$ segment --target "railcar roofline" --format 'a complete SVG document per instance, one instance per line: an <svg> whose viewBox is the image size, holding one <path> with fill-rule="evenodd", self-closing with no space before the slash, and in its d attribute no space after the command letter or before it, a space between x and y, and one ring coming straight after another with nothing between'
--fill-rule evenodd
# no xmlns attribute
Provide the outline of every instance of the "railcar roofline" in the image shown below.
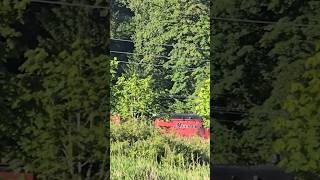
<svg viewBox="0 0 320 180"><path fill-rule="evenodd" d="M166 116L167 116L171 119L202 119L200 120L204 119L200 116L195 114L178 113L161 113L158 115L154 117L157 118L162 118Z"/></svg>

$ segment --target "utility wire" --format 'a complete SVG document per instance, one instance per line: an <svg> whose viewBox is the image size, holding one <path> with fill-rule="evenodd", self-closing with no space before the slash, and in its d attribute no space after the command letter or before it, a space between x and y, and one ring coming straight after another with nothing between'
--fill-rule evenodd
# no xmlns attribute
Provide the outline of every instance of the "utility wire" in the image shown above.
<svg viewBox="0 0 320 180"><path fill-rule="evenodd" d="M211 120L213 119L211 119L210 123L213 123L211 124L216 123L227 122L236 123L240 121L238 120L234 120L220 119L222 120L216 119Z"/></svg>
<svg viewBox="0 0 320 180"><path fill-rule="evenodd" d="M109 38L112 40L116 41L129 42L134 43L134 41L132 40L127 39L115 38ZM174 47L174 44L152 44L154 45L165 46L170 47ZM210 48L206 48L196 47L196 49L205 50L210 50Z"/></svg>
<svg viewBox="0 0 320 180"><path fill-rule="evenodd" d="M49 4L63 5L70 6L85 7L89 8L104 9L110 9L110 7L101 6L97 5L89 5L77 3L70 3L58 1L39 0L28 0L31 2ZM210 17L210 19L224 21L240 22L258 24L275 24L279 22L277 21L273 21L257 20L247 19L237 18L219 17ZM320 27L320 25L316 24L312 25L308 24L298 24L289 22L285 22L288 23L292 26L305 27Z"/></svg>
<svg viewBox="0 0 320 180"><path fill-rule="evenodd" d="M216 111L223 112L227 112L225 111L229 112L242 113L246 113L243 109L235 108L229 108L218 106L213 106L213 108L210 108ZM194 98L196 99L201 97L195 96L187 96L171 95L164 95L161 97L165 97L173 99L183 99L190 98Z"/></svg>
<svg viewBox="0 0 320 180"><path fill-rule="evenodd" d="M214 111L219 113L236 114L243 114L246 112L240 109L234 108L227 108L218 106L214 106L216 107L211 110L215 110ZM148 63L140 63L134 62L120 61L116 61L119 62L127 64L131 64L142 65L140 64L152 65L156 67L162 67L165 65L159 65ZM188 97L186 96L168 95L167 96L163 96L161 97L165 97L173 99L177 99L186 98ZM186 68L186 69L194 71L197 69L195 68ZM172 66L168 66L168 67L175 68L177 67ZM191 97L194 98L198 98L200 97L194 96Z"/></svg>
<svg viewBox="0 0 320 180"><path fill-rule="evenodd" d="M235 108L229 108L218 106L212 106L214 107L210 109L216 112L221 112L221 113L225 112L232 113L242 114L247 113L241 109ZM161 97L167 97L173 99L189 98L187 97L189 96L184 96L170 95L164 95ZM201 97L195 96L191 96L191 98L199 98Z"/></svg>
<svg viewBox="0 0 320 180"><path fill-rule="evenodd" d="M233 18L217 17L210 17L211 19L216 20L224 21L241 22L247 23L262 24L275 24L280 22L278 21L271 21L257 20L247 19ZM318 24L298 24L290 22L285 22L283 23L288 23L289 25L301 27L320 27L320 25Z"/></svg>
<svg viewBox="0 0 320 180"><path fill-rule="evenodd" d="M212 122L212 121L220 123L221 122L230 122L235 123L240 121L234 120L227 120L223 119L223 120L214 119L210 119L210 122ZM154 114L152 119L156 117L157 117L157 116L161 118L161 114L160 117L159 114ZM137 113L136 114L141 112L137 111L134 111L133 113ZM166 114L165 112L164 114ZM212 118L211 116L210 118Z"/></svg>
<svg viewBox="0 0 320 180"><path fill-rule="evenodd" d="M130 64L143 65L141 64L147 65L151 65L155 67L165 67L172 68L176 69L178 67L172 66L168 66L160 65L149 63L142 63L134 62L120 61L116 61L118 62L126 64ZM195 71L198 69L196 68L183 68L191 71Z"/></svg>
<svg viewBox="0 0 320 180"><path fill-rule="evenodd" d="M235 111L240 112L245 112L241 109L237 108L227 108L219 106L215 106L214 105L215 109L219 109L224 110L226 109Z"/></svg>
<svg viewBox="0 0 320 180"><path fill-rule="evenodd" d="M127 64L142 65L142 64L147 65L151 65L155 67L166 67L174 69L177 69L177 67L173 66L168 66L160 65L149 63L144 63L132 62L122 61L118 61L116 62ZM189 71L186 72L193 72L197 70L199 68L184 68ZM216 73L210 72L211 73L215 74ZM221 95L220 93L219 95Z"/></svg>
<svg viewBox="0 0 320 180"><path fill-rule="evenodd" d="M218 110L220 111L213 109L212 110L213 112L223 114L229 114L238 115L242 115L246 113L238 112L228 111L224 111Z"/></svg>
<svg viewBox="0 0 320 180"><path fill-rule="evenodd" d="M201 97L195 96L187 96L173 95L162 95L159 97L168 97L174 99L184 99L191 98L196 99Z"/></svg>
<svg viewBox="0 0 320 180"><path fill-rule="evenodd" d="M235 110L227 108L217 108L214 107L210 109L213 110L215 112L222 112L220 113L227 112L238 113L242 114L247 113L245 111Z"/></svg>
<svg viewBox="0 0 320 180"><path fill-rule="evenodd" d="M222 122L229 122L236 123L238 121L228 120L212 120L219 123ZM210 120L210 122L211 122L211 121ZM213 127L214 127L214 126L213 125Z"/></svg>
<svg viewBox="0 0 320 180"><path fill-rule="evenodd" d="M98 9L111 9L108 7L95 5L91 5L76 3L71 3L59 1L55 1L41 0L28 0L31 2L40 3L47 4L62 5L70 6L79 7L91 8Z"/></svg>
<svg viewBox="0 0 320 180"><path fill-rule="evenodd" d="M171 57L159 55L147 54L135 53L120 51L109 51L112 53L120 54L135 55L141 55L142 57L142 55L155 57L160 58L167 58L167 59Z"/></svg>
<svg viewBox="0 0 320 180"><path fill-rule="evenodd" d="M231 108L221 107L217 106L213 106L213 108L211 108L212 110L222 112L227 112L242 113L247 113L244 111L239 109Z"/></svg>
<svg viewBox="0 0 320 180"><path fill-rule="evenodd" d="M162 58L171 59L171 57L167 56L160 55L148 54L139 53L135 53L120 51L112 51L114 50L110 51L110 53L122 54L133 55L146 56L150 56L158 58ZM184 59L190 60L199 59L197 58L186 58ZM208 63L209 62L210 64L210 61L204 60L205 61L201 61L199 62L204 62Z"/></svg>
<svg viewBox="0 0 320 180"><path fill-rule="evenodd" d="M31 2L48 4L61 5L71 6L78 7L82 7L100 9L109 9L109 7L94 5L89 5L76 3L60 2L56 1L38 0L28 0ZM274 24L278 22L265 21L253 20L241 19L227 18L211 17L211 19L228 21L245 22L249 23L268 24ZM219 107L215 107L217 108L209 109L214 111L215 112L231 114L244 114L240 111L230 111L230 109ZM169 59L171 58L167 56L163 56L148 54L140 54L127 52L115 51L111 51L109 52L116 53L124 54L139 55L145 55L163 58L167 58ZM312 26L320 26L318 25L311 25L295 24L291 24L291 25L307 27ZM121 39L110 38L113 40L129 42L134 42L130 40ZM169 46L173 47L175 45L169 44L159 44L157 45ZM132 63L134 62L119 61L118 62L128 63ZM209 50L204 48L196 47L198 49L207 50ZM222 122L227 120L217 120L217 122ZM160 66L164 66L162 65L153 65L157 67ZM197 69L195 68L187 68L190 69ZM171 96L167 96L171 98L173 97ZM206 62L211 62L209 61L203 61ZM135 63L138 64L143 64L141 63ZM146 64L151 64L149 63L143 63ZM227 121L230 122L235 122L233 121ZM173 67L175 66L170 66Z"/></svg>

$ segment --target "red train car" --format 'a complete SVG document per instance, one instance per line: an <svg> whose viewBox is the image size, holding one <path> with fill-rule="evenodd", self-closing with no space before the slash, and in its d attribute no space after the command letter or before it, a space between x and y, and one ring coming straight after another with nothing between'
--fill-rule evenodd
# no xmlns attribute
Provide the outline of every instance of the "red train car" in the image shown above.
<svg viewBox="0 0 320 180"><path fill-rule="evenodd" d="M30 173L18 172L14 172L10 170L7 164L1 163L1 159L0 161L0 180L35 180L35 179L34 175Z"/></svg>
<svg viewBox="0 0 320 180"><path fill-rule="evenodd" d="M203 120L200 116L192 114L170 114L168 119L167 120L163 117L167 115L161 115L157 117L156 118L154 122L155 126L159 128L163 129L168 132L173 132L180 136L185 137L199 136L205 139L209 139L210 137L210 132L209 128L204 128L203 124Z"/></svg>
<svg viewBox="0 0 320 180"><path fill-rule="evenodd" d="M34 180L34 178L32 174L27 173L23 173L7 172L0 172L0 180Z"/></svg>

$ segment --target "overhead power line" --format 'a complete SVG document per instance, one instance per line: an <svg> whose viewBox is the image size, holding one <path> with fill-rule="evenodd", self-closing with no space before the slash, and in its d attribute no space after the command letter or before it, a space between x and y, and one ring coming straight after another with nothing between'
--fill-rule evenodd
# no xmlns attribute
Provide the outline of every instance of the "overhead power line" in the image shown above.
<svg viewBox="0 0 320 180"><path fill-rule="evenodd" d="M228 111L224 111L212 109L213 112L215 113L226 114L241 115L246 114L244 112L240 112Z"/></svg>
<svg viewBox="0 0 320 180"><path fill-rule="evenodd" d="M123 61L117 60L117 62L125 64L129 64L140 65L150 65L156 67L166 67L174 69L178 69L177 68L176 66L172 66L168 65L169 66L155 64L149 63L145 63L141 62L143 63L133 62ZM183 68L186 69L189 73L189 71L192 72L197 70L199 68ZM217 73L211 72L209 73L211 74L215 74ZM180 67L179 69L181 69Z"/></svg>
<svg viewBox="0 0 320 180"><path fill-rule="evenodd" d="M146 56L150 56L160 58L167 58L165 59L171 58L167 56L157 55L149 54L135 53L120 51L114 51L112 50L109 52L119 54L135 55Z"/></svg>
<svg viewBox="0 0 320 180"><path fill-rule="evenodd" d="M71 3L59 1L38 0L37 0L28 0L31 2L47 4L64 5L68 6L83 7L99 9L109 9L109 7L96 5L91 5L76 3ZM240 22L258 24L274 24L278 23L278 21L274 21L258 20L247 19L237 18L219 17L210 17L210 19L224 21ZM320 25L318 24L299 24L291 22L285 22L292 26L307 27L320 27Z"/></svg>
<svg viewBox="0 0 320 180"><path fill-rule="evenodd" d="M110 53L123 54L132 55L145 56L149 56L159 58L171 59L171 57L167 56L160 55L148 54L139 53L135 53L120 51L112 51L114 50L110 51ZM196 60L199 58L184 58L187 60ZM210 61L204 60L205 61L201 60L200 62L203 62L210 63Z"/></svg>
<svg viewBox="0 0 320 180"><path fill-rule="evenodd" d="M247 23L264 24L275 24L280 22L278 21L270 21L258 20L246 19L234 18L218 17L211 17L211 19L216 20L224 21L239 22ZM318 24L298 24L291 22L284 22L282 23L286 23L292 26L305 27L320 27L320 25Z"/></svg>
<svg viewBox="0 0 320 180"><path fill-rule="evenodd" d="M246 113L248 112L237 110L235 110L227 108L216 108L214 107L210 109L214 112L224 113L225 112L229 113L242 114Z"/></svg>
<svg viewBox="0 0 320 180"><path fill-rule="evenodd" d="M243 110L242 110L234 108L221 107L217 106L213 106L213 108L210 108L216 111L218 111L225 112L225 111L229 112L242 113L247 113Z"/></svg>
<svg viewBox="0 0 320 180"><path fill-rule="evenodd" d="M76 3L71 3L59 1L36 0L29 0L30 2L37 3L49 4L58 5L63 5L77 7L91 8L98 9L109 9L109 7L102 6L96 5L92 5ZM215 17L211 17L211 19L227 21L242 22L248 23L267 24L274 24L278 22L267 21L255 20L242 19L228 18ZM242 114L245 112L239 111L232 111L232 109L223 108L221 107L218 107L214 108L210 108L215 112L231 114ZM149 54L140 54L127 52L115 51L111 51L109 52L116 53L124 54L139 55L145 55L157 57L170 59L170 57L166 56L155 55ZM305 27L316 26L318 27L320 25L315 25L295 24L291 24L289 25L301 26ZM134 42L131 40L111 38L112 40L128 42ZM169 46L173 47L175 45L171 44L157 44L155 45ZM119 62L132 64L135 62L117 61ZM207 50L209 49L198 47L195 47L198 49ZM190 70L194 70L197 68L186 68ZM217 120L218 122L222 122L227 120ZM149 64L147 63L134 63L137 64ZM152 64L157 67L164 65L158 65ZM176 68L175 66L168 66L166 67L171 67ZM211 62L209 61L202 61L205 62ZM173 98L175 97L169 96L167 96ZM233 121L228 121L231 122L235 122ZM192 58L187 58L190 59Z"/></svg>
<svg viewBox="0 0 320 180"><path fill-rule="evenodd" d="M127 39L115 38L109 38L112 40L116 41L129 42L134 43L134 41L132 40ZM165 46L169 47L173 47L176 45L174 44L152 44L154 45ZM197 48L195 49L206 50L210 50L210 48L195 47Z"/></svg>
<svg viewBox="0 0 320 180"><path fill-rule="evenodd" d="M223 113L232 114L243 114L248 113L240 109L234 108L230 108L218 106L213 106L213 107L209 109L214 111L213 112ZM172 99L178 99L191 97L192 98L201 98L197 96L185 96L169 95L162 95L162 97L166 97Z"/></svg>
<svg viewBox="0 0 320 180"><path fill-rule="evenodd" d="M192 96L186 96L176 95L170 94L168 95L162 95L159 97L168 97L174 99L182 99L193 98L196 99L201 97L195 96L190 95Z"/></svg>
<svg viewBox="0 0 320 180"><path fill-rule="evenodd" d="M149 63L142 63L134 62L120 61L116 61L118 62L126 64L130 64L143 65L150 65L156 67L166 67L175 69L178 67L174 66L169 66L171 65L167 66L161 65ZM183 68L190 71L194 71L198 69L196 68Z"/></svg>
<svg viewBox="0 0 320 180"><path fill-rule="evenodd" d="M211 118L210 123L213 122L218 122L218 123L223 122L227 122L236 123L240 121L236 120L229 120L221 119L223 120L214 119L212 120ZM155 117L160 117L158 115L160 114L153 114L153 118L151 119L157 118ZM133 113L141 113L138 111L133 111ZM193 112L190 113L193 114Z"/></svg>
<svg viewBox="0 0 320 180"><path fill-rule="evenodd" d="M71 3L59 1L55 1L41 0L29 0L30 2L41 3L46 4L61 5L71 6L78 7L90 8L99 9L110 9L109 7L94 5L83 4L77 3Z"/></svg>
<svg viewBox="0 0 320 180"><path fill-rule="evenodd" d="M229 109L227 110L239 112L244 112L243 109L235 108L227 108L219 106L215 106L214 105L215 109L220 110L218 109L224 110Z"/></svg>
<svg viewBox="0 0 320 180"><path fill-rule="evenodd" d="M210 124L212 121L220 123L221 122L227 122L236 123L238 121L230 120L212 120L211 119ZM214 127L214 126L213 125L213 127Z"/></svg>

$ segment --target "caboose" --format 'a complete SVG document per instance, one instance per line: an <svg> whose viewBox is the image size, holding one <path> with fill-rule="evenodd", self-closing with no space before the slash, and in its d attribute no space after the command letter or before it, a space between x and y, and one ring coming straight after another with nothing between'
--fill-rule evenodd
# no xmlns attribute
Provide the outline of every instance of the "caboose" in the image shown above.
<svg viewBox="0 0 320 180"><path fill-rule="evenodd" d="M209 128L204 128L203 121L202 117L199 116L194 114L168 114L170 115L165 114L161 114L155 118L154 125L157 127L165 130L165 132L173 132L179 136L186 137L199 136L205 139L209 139L210 137L210 132Z"/></svg>

